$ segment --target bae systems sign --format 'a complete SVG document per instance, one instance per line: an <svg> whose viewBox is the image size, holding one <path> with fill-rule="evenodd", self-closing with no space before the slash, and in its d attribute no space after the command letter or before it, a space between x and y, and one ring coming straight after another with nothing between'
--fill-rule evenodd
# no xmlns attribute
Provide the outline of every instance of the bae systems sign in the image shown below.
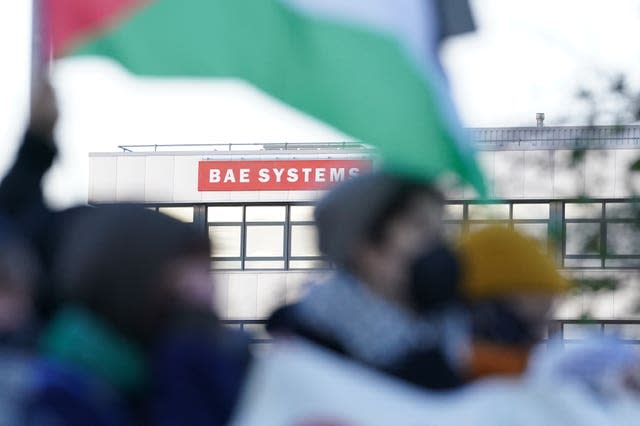
<svg viewBox="0 0 640 426"><path fill-rule="evenodd" d="M252 191L275 190L316 190L325 188L370 170L372 166L371 160L255 160L251 161L199 161L198 186L198 191Z"/></svg>

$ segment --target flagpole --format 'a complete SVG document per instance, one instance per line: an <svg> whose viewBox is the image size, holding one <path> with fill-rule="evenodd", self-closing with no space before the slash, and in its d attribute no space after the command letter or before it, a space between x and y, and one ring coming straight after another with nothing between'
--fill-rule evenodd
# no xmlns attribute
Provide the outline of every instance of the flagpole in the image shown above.
<svg viewBox="0 0 640 426"><path fill-rule="evenodd" d="M32 0L31 29L31 47L30 70L30 86L29 90L30 96L30 102L33 102L36 88L43 76L43 72L45 71L46 59L44 52L44 48L45 38L43 32L43 28L42 21L43 17L42 12L42 0Z"/></svg>

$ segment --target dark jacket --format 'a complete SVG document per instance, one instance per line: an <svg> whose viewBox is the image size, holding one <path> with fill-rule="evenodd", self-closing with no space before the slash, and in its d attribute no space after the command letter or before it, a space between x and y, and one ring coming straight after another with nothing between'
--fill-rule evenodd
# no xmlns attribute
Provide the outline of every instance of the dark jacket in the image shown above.
<svg viewBox="0 0 640 426"><path fill-rule="evenodd" d="M39 239L47 230L52 213L45 203L41 183L44 175L52 165L57 153L54 141L47 137L43 137L31 131L26 131L22 143L17 153L14 163L0 184L0 210L15 223L19 224L25 234L32 239Z"/></svg>
<svg viewBox="0 0 640 426"><path fill-rule="evenodd" d="M66 306L55 314L42 332L39 343L41 353L33 363L32 384L23 405L25 425L61 425L68 426L95 425L100 426L133 425L139 423L137 403L146 390L148 374L146 358L143 351L135 344L123 337L105 322L81 307Z"/></svg>
<svg viewBox="0 0 640 426"><path fill-rule="evenodd" d="M184 323L162 336L152 350L145 351L88 310L73 306L66 306L58 312L44 330L40 340L42 353L33 364L29 389L23 403L24 420L20 424L37 426L46 425L82 426L87 425L108 426L147 425L154 426L186 424L191 426L208 425L226 425L230 420L243 383L249 362L248 340L242 335L222 329L217 322L207 322L205 328Z"/></svg>
<svg viewBox="0 0 640 426"><path fill-rule="evenodd" d="M18 227L15 231L23 236L35 251L42 268L42 275L39 280L36 301L37 312L41 318L48 318L57 306L56 286L51 277L53 258L66 228L75 218L88 210L88 206L79 206L60 211L54 211L48 207L44 199L42 187L42 178L51 166L57 154L55 142L51 138L41 136L29 130L25 134L13 165L0 183L0 213Z"/></svg>
<svg viewBox="0 0 640 426"><path fill-rule="evenodd" d="M24 419L21 424L28 426L56 425L65 426L84 426L88 425L103 426L127 426L136 424L132 415L132 411L125 399L114 390L109 384L98 379L78 368L48 360L39 360L34 367L35 382L24 407Z"/></svg>
<svg viewBox="0 0 640 426"><path fill-rule="evenodd" d="M269 318L267 330L274 335L297 335L338 353L350 359L418 386L429 389L451 389L463 385L461 360L459 359L466 349L465 333L460 330L463 326L454 312L444 312L427 317L417 318L390 304L371 293L360 283L345 275L337 274L330 282L317 286L301 302L280 308Z"/></svg>
<svg viewBox="0 0 640 426"><path fill-rule="evenodd" d="M250 359L247 340L244 335L219 328L178 328L161 340L152 356L151 369L149 424L153 426L171 426L181 424L193 426L207 426L226 425L230 420L242 387Z"/></svg>

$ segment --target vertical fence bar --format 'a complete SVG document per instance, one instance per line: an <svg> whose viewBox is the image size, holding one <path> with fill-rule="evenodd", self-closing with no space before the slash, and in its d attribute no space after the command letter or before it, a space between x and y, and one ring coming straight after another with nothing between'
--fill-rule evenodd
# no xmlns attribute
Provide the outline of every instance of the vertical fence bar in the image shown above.
<svg viewBox="0 0 640 426"><path fill-rule="evenodd" d="M291 204L287 204L285 207L285 212L284 235L284 264L285 270L289 270L290 268L289 264L291 255L290 256L291 244L291 231L290 214Z"/></svg>
<svg viewBox="0 0 640 426"><path fill-rule="evenodd" d="M561 201L550 201L549 204L548 240L549 244L549 253L553 254L558 264L564 267L564 260L566 248L566 234L564 212L564 203Z"/></svg>

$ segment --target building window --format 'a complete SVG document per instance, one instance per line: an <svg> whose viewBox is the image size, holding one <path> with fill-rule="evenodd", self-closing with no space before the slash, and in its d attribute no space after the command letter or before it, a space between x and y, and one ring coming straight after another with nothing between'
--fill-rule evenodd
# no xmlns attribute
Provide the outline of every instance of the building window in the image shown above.
<svg viewBox="0 0 640 426"><path fill-rule="evenodd" d="M516 201L484 204L472 201L463 202L448 202L444 210L444 235L456 242L465 232L476 231L488 226L500 226L511 227L526 235L539 241L543 248L547 249L549 245L550 204L537 202L520 202Z"/></svg>
<svg viewBox="0 0 640 426"><path fill-rule="evenodd" d="M569 268L597 268L601 269L618 268L623 269L640 267L640 233L637 204L632 201L624 202L616 201L604 202L566 203L564 207L565 218L564 225L564 267Z"/></svg>
<svg viewBox="0 0 640 426"><path fill-rule="evenodd" d="M317 248L317 240L314 222L313 221L313 205L256 205L222 206L210 206L207 210L207 222L212 244L212 266L217 269L260 270L317 269L327 267Z"/></svg>
<svg viewBox="0 0 640 426"><path fill-rule="evenodd" d="M242 265L242 248L243 216L244 214L242 206L212 206L207 208L208 226L209 235L212 246L212 265L214 269L241 269Z"/></svg>
<svg viewBox="0 0 640 426"><path fill-rule="evenodd" d="M582 202L557 200L516 200L482 203L472 200L447 201L444 210L443 233L455 242L467 232L494 225L511 227L541 242L543 247L556 255L564 269L627 269L640 267L640 205L630 200L619 199ZM314 206L307 203L278 204L274 203L249 204L193 205L189 206L179 205L147 206L152 209L190 223L207 230L212 242L212 267L224 270L240 270L263 269L267 270L324 269L330 266L318 250L318 238L313 216Z"/></svg>
<svg viewBox="0 0 640 426"><path fill-rule="evenodd" d="M161 213L165 214L186 223L194 223L194 209L191 205L186 207L159 207L157 210Z"/></svg>
<svg viewBox="0 0 640 426"><path fill-rule="evenodd" d="M209 234L211 242L212 241L216 243L212 245L212 256L222 258L239 258L241 255L241 227L232 225L214 225L209 227Z"/></svg>
<svg viewBox="0 0 640 426"><path fill-rule="evenodd" d="M511 219L514 229L526 235L539 241L544 248L549 248L549 231L550 205L547 203L513 203L511 206Z"/></svg>
<svg viewBox="0 0 640 426"><path fill-rule="evenodd" d="M243 269L285 269L285 258L284 254L285 238L286 206L279 205L275 206L261 206L255 205L245 207L245 237L244 246L245 248Z"/></svg>
<svg viewBox="0 0 640 426"><path fill-rule="evenodd" d="M282 258L284 255L284 224L280 225L246 225L246 259L257 257L275 257Z"/></svg>
<svg viewBox="0 0 640 426"><path fill-rule="evenodd" d="M628 202L624 203L616 202L611 202L605 204L605 229L602 242L606 251L606 257L604 260L604 268L636 268L640 267L640 205L636 202Z"/></svg>
<svg viewBox="0 0 640 426"><path fill-rule="evenodd" d="M317 232L315 226L310 224L307 225L303 224L291 224L291 258L304 257L318 257L320 254L318 250Z"/></svg>

